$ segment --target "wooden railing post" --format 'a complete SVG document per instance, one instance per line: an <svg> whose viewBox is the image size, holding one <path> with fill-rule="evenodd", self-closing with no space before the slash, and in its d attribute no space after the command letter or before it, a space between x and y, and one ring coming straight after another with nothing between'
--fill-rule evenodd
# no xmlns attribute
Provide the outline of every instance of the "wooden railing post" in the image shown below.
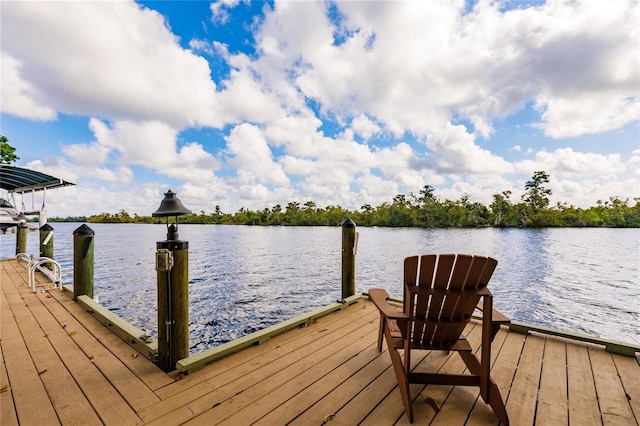
<svg viewBox="0 0 640 426"><path fill-rule="evenodd" d="M347 218L342 225L342 298L343 300L351 296L355 295L355 266L356 244L356 224L351 219Z"/></svg>
<svg viewBox="0 0 640 426"><path fill-rule="evenodd" d="M178 240L177 232L169 233L167 241L157 242L156 266L157 274L158 306L158 366L165 371L174 370L178 360L189 357L189 322L188 299L188 242ZM170 239L175 235L175 239Z"/></svg>
<svg viewBox="0 0 640 426"><path fill-rule="evenodd" d="M26 253L27 247L27 238L28 228L25 223L21 223L17 226L16 241L16 257L20 253Z"/></svg>
<svg viewBox="0 0 640 426"><path fill-rule="evenodd" d="M93 299L94 297L94 231L87 225L83 224L73 232L74 238L74 258L73 277L74 299L77 301L78 296L86 295Z"/></svg>
<svg viewBox="0 0 640 426"><path fill-rule="evenodd" d="M54 228L47 223L46 223L39 228L40 246L40 257L47 257L51 259L55 258L54 257L54 239L53 241Z"/></svg>

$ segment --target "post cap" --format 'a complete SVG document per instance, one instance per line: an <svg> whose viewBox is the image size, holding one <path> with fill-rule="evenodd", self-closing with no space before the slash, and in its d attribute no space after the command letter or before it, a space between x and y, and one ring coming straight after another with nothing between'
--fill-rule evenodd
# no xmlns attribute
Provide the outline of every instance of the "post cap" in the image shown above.
<svg viewBox="0 0 640 426"><path fill-rule="evenodd" d="M52 231L55 229L52 226L47 223L46 223L40 227L39 230L42 231Z"/></svg>
<svg viewBox="0 0 640 426"><path fill-rule="evenodd" d="M75 230L74 229L73 235L93 235L95 234L93 230L87 225L83 224Z"/></svg>
<svg viewBox="0 0 640 426"><path fill-rule="evenodd" d="M355 222L349 218L348 218L342 223L342 227L345 228L355 228L356 226Z"/></svg>

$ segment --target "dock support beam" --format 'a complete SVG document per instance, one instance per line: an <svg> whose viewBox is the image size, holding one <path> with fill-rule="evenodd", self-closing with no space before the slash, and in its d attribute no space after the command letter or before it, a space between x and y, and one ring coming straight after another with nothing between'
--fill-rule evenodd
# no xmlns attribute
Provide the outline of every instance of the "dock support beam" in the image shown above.
<svg viewBox="0 0 640 426"><path fill-rule="evenodd" d="M73 278L74 298L77 302L78 296L85 295L93 299L94 297L94 232L88 225L84 224L74 231L74 257Z"/></svg>
<svg viewBox="0 0 640 426"><path fill-rule="evenodd" d="M356 224L349 218L342 223L342 300L355 295L355 266L356 244Z"/></svg>

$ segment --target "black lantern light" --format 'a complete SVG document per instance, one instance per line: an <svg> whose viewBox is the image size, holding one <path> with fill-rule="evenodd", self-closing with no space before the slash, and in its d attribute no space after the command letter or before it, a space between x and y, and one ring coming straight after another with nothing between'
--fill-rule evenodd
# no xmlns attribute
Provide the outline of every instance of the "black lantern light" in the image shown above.
<svg viewBox="0 0 640 426"><path fill-rule="evenodd" d="M177 197L176 194L169 189L165 194L160 206L156 211L152 213L152 217L167 217L167 241L179 240L178 230L177 226L178 222L178 216L192 214L191 210L187 209ZM169 224L169 217L175 217L175 221L173 224Z"/></svg>

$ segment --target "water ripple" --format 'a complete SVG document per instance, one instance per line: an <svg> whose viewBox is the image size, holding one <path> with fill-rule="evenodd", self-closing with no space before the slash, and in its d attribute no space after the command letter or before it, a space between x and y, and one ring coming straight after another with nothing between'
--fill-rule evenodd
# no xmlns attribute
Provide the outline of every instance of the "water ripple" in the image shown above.
<svg viewBox="0 0 640 426"><path fill-rule="evenodd" d="M394 295L401 296L402 261L406 256L423 253L466 253L488 255L500 261L490 285L497 307L514 320L636 344L640 344L640 335L637 330L640 314L640 229L526 229L438 230L371 228L357 228L360 234L356 270L357 294L375 286L384 288ZM320 227L302 228L180 225L181 239L189 241L189 272L190 344L193 353L231 340L333 302L341 296L341 229ZM135 325L155 336L157 326L155 252L156 241L164 239L166 228L162 225L129 225L91 224L95 232L95 294L101 303ZM63 265L63 283L72 283L73 232L80 224L55 223L55 257ZM13 256L15 235L0 235L0 257ZM37 233L28 237L28 253L38 253Z"/></svg>

